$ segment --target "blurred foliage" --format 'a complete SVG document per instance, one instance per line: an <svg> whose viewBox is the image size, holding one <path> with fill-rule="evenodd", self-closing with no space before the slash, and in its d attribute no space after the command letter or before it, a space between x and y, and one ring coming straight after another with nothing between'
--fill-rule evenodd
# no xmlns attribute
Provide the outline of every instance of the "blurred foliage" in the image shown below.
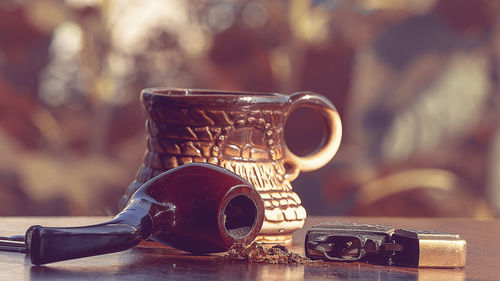
<svg viewBox="0 0 500 281"><path fill-rule="evenodd" d="M344 122L344 139L339 153L329 165L315 172L302 174L293 184L310 215L453 216L485 218L500 214L500 169L499 91L500 27L499 5L492 1L452 0L398 1L347 0L235 1L174 0L168 1L104 0L5 0L0 3L0 198L0 215L99 215L116 213L118 200L140 165L145 146L142 113L137 95L142 88L159 86L291 93L300 90L312 90L327 96L337 107ZM312 111L300 110L291 115L286 128L287 143L299 156L313 151L321 139L321 122Z"/></svg>

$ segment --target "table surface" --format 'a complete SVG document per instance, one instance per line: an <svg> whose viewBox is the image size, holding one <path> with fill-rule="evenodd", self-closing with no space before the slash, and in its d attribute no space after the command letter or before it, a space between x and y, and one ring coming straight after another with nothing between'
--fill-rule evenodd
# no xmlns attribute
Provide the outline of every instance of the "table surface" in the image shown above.
<svg viewBox="0 0 500 281"><path fill-rule="evenodd" d="M374 265L356 262L352 263L328 263L321 265L284 265L233 263L216 263L216 255L196 256L149 242L141 244L135 248L122 252L49 264L44 266L32 266L29 258L20 253L0 252L0 280L173 280L333 280L485 280L500 280L500 241L500 220L445 219L437 218L367 218L314 217L308 218L303 229L293 233L293 251L303 255L303 242L306 230L315 224L325 221L345 221L375 224L388 224L396 227L443 231L457 233L468 241L467 266L463 269L429 269ZM75 226L86 225L106 221L108 217L0 217L0 236L7 236L24 233L29 226L36 224L47 226Z"/></svg>

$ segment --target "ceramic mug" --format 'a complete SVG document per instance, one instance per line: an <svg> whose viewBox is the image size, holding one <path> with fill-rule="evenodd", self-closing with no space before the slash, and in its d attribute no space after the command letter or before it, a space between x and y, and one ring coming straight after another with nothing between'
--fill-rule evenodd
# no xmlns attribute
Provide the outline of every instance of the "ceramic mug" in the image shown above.
<svg viewBox="0 0 500 281"><path fill-rule="evenodd" d="M147 118L147 151L134 181L131 183L121 201L123 208L131 196L143 183L165 171L187 163L204 162L221 166L241 176L255 186L265 203L265 220L257 241L271 243L284 243L291 242L291 233L303 226L306 216L306 212L298 195L293 191L290 182L296 178L301 171L309 171L317 169L328 163L336 153L340 144L342 130L340 117L332 103L326 97L310 92L300 92L289 95L274 93L263 93L185 89L149 88L141 91L141 102ZM321 114L326 130L323 142L317 150L310 155L302 157L296 155L288 149L284 139L284 128L288 115L299 107L309 107Z"/></svg>

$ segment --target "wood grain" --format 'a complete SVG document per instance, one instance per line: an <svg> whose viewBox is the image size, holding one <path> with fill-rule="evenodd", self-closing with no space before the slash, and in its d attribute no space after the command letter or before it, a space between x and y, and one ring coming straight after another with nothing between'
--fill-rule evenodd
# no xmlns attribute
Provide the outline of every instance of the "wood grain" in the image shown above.
<svg viewBox="0 0 500 281"><path fill-rule="evenodd" d="M118 253L50 264L45 266L32 266L29 259L24 254L5 252L0 252L0 280L163 280L167 279L180 280L389 280L498 280L500 276L500 268L497 263L500 258L500 243L497 237L500 232L500 220L443 219L427 218L354 218L328 217L307 218L305 228L294 233L293 251L303 254L303 240L306 229L314 224L324 221L349 221L363 223L389 224L398 227L435 230L458 233L468 241L467 266L463 269L424 269L381 266L362 263L329 263L325 265L302 265L298 266L284 265L218 263L214 261L217 255L196 256L150 242L143 243L133 249ZM47 226L72 226L85 225L105 221L109 217L0 217L0 234L4 236L21 234L30 226L36 224Z"/></svg>

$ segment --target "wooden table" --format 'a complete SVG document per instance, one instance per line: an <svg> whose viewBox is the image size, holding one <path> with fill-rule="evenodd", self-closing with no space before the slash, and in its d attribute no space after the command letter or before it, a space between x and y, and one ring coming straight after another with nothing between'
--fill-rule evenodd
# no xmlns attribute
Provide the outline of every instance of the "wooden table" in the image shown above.
<svg viewBox="0 0 500 281"><path fill-rule="evenodd" d="M28 257L21 253L0 252L0 280L204 280L375 280L500 280L500 220L443 219L427 218L412 219L406 218L360 218L314 217L308 219L304 228L294 234L293 251L303 254L303 242L305 230L312 225L322 221L348 221L364 223L390 224L397 227L438 230L447 232L458 233L468 241L467 265L465 269L425 269L381 266L362 263L329 263L325 265L286 265L217 263L214 256L195 256L166 247L158 247L149 241L124 252L55 263L43 266L32 266ZM104 221L107 217L0 217L0 235L5 236L21 234L30 226L36 224L47 226L74 226L91 224Z"/></svg>

